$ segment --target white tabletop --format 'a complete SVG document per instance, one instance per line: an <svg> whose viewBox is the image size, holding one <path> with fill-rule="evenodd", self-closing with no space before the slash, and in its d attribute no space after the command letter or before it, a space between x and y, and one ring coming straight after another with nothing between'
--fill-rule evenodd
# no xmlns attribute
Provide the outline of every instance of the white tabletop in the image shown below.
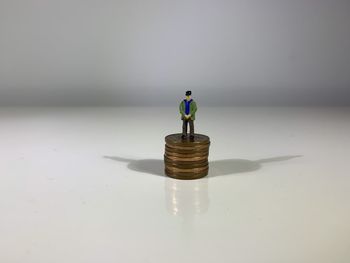
<svg viewBox="0 0 350 263"><path fill-rule="evenodd" d="M181 121L176 107L171 108L0 108L0 263L25 263L168 262L205 262L328 263L346 263L350 257L350 179L348 165L350 154L350 108L203 108L199 106L195 123L195 131L209 136L211 140L209 159L210 171L208 177L199 180L183 181L165 177L163 171L164 136L181 131Z"/></svg>

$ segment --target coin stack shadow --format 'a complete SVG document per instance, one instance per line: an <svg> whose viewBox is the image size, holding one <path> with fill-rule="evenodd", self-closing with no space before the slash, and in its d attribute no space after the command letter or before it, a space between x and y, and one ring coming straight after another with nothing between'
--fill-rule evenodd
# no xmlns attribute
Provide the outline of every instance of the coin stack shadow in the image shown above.
<svg viewBox="0 0 350 263"><path fill-rule="evenodd" d="M208 136L200 134L195 134L194 139L187 138L183 139L181 138L181 134L172 134L165 137L165 152L164 156L165 170L165 174L170 177L178 179L196 179L204 177L208 174L209 167L208 160L210 142L210 138Z"/></svg>

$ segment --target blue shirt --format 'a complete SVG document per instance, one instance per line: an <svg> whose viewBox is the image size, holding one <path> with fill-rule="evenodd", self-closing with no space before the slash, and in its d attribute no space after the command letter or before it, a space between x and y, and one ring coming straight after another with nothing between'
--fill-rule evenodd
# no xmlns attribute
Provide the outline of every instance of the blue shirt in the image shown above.
<svg viewBox="0 0 350 263"><path fill-rule="evenodd" d="M187 116L190 112L190 104L192 101L192 99L188 101L186 99L184 100L185 106L185 113Z"/></svg>

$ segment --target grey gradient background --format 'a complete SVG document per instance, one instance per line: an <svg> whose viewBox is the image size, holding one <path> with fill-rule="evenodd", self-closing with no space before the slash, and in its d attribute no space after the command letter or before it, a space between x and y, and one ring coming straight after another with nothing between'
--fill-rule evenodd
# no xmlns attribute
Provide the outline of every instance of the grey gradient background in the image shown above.
<svg viewBox="0 0 350 263"><path fill-rule="evenodd" d="M213 106L266 105L350 105L350 0L344 0L146 0L0 0L0 106L68 105L128 106L132 105L149 106L176 105L186 89L191 89L201 105Z"/></svg>

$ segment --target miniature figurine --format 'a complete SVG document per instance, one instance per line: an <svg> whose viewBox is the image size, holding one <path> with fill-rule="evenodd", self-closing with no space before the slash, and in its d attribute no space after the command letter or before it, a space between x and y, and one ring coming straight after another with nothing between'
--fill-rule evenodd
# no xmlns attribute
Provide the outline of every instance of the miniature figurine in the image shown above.
<svg viewBox="0 0 350 263"><path fill-rule="evenodd" d="M183 123L182 133L170 134L165 137L164 169L165 174L171 178L187 180L198 179L204 177L208 174L209 168L208 156L209 154L210 138L207 136L202 134L194 133L194 123L197 106L195 102L191 97L192 93L191 91L186 91L186 98L180 102L179 109ZM187 138L187 126L190 126L189 138Z"/></svg>
<svg viewBox="0 0 350 263"><path fill-rule="evenodd" d="M181 116L182 121L183 119L182 133L182 137L184 140L187 136L187 127L189 123L190 129L190 139L194 140L194 126L195 114L197 110L197 106L195 102L191 97L192 92L190 91L186 91L186 98L180 103L179 108Z"/></svg>

